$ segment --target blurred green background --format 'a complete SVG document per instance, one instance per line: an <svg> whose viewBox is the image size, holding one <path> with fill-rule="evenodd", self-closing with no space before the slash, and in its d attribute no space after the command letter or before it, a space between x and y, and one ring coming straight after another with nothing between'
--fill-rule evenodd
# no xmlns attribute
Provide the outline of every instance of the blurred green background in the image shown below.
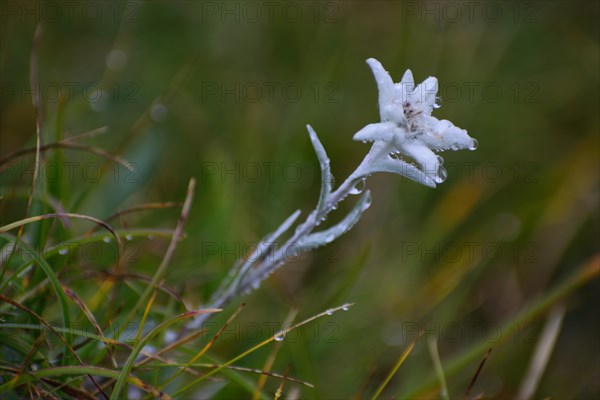
<svg viewBox="0 0 600 400"><path fill-rule="evenodd" d="M62 209L102 217L144 202L182 201L190 177L198 179L193 208L165 281L194 306L201 306L239 256L299 208L305 217L319 198L319 168L304 125L312 124L330 156L334 175L340 183L359 163L369 147L350 139L361 127L378 120L377 89L365 59L377 57L397 81L409 67L419 82L430 76L438 77L443 105L433 115L453 121L480 141L479 150L444 153L449 179L434 190L393 175L375 175L367 181L374 203L353 230L329 246L292 260L244 300L247 304L227 339L216 344L212 355L222 358L240 353L268 336L297 307L299 320L348 301L356 306L300 330L297 338L285 341L272 369L316 384L313 390L287 383L283 392L299 389L301 398L352 398L363 389L371 394L425 322L427 334L437 336L442 366L466 356L447 376L450 395L461 397L488 347L494 348L472 392L491 398L514 398L525 379L551 304L509 330L505 324L545 299L586 265L597 268L599 221L599 2L584 1L482 2L393 1L375 2L211 2L177 1L58 3L2 1L0 66L2 86L0 113L1 156L35 145L35 115L30 96L29 65L36 23L43 22L39 45L39 77L44 109L43 143L107 125L108 133L85 141L136 163L134 174L89 153L63 150L63 160L74 163L72 176L60 175ZM564 320L535 396L540 398L592 398L600 395L599 284L594 272L584 282L554 302L566 305ZM423 338L384 392L388 395L438 397L433 365ZM33 156L26 156L2 171L2 225L22 218L33 167ZM169 241L157 238L138 242L138 262L128 264L129 271L152 274ZM118 226L175 226L178 209L137 213L114 222ZM268 351L262 349L239 364L261 369ZM248 395L234 382L217 393L217 399ZM81 288L80 297L91 297L101 281ZM354 200L349 198L329 220L341 218ZM213 321L218 325L238 306L241 299ZM266 384L272 394L280 383L273 379ZM46 164L46 180L56 179Z"/></svg>

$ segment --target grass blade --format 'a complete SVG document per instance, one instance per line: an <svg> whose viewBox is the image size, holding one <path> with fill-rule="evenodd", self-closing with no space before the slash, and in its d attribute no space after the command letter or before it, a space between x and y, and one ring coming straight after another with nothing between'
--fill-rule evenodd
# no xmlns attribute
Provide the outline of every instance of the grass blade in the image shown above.
<svg viewBox="0 0 600 400"><path fill-rule="evenodd" d="M465 400L468 400L471 391L481 372L493 348L489 348L491 349L488 349L478 367L475 374L469 384L465 392L464 397Z"/></svg>
<svg viewBox="0 0 600 400"><path fill-rule="evenodd" d="M109 225L103 221L94 217L89 216L81 214L71 213L52 213L50 214L39 215L22 219L6 225L0 227L0 234L7 232L18 227L21 227L27 224L47 219L54 218L70 218L81 219L91 221L105 228L114 236L118 243L121 243L121 239L115 230Z"/></svg>
<svg viewBox="0 0 600 400"><path fill-rule="evenodd" d="M423 330L411 343L404 351L400 356L392 369L388 374L385 379L378 388L375 393L371 398L372 400L376 400L387 386L400 367L412 351L417 342L423 334Z"/></svg>
<svg viewBox="0 0 600 400"><path fill-rule="evenodd" d="M178 242L183 234L183 227L188 216L192 204L196 180L193 177L189 182L185 199L179 219L166 252L160 264L153 277L151 282L139 298L135 306L131 310L127 319L130 322L135 313L147 300L154 289L160 282L173 255Z"/></svg>
<svg viewBox="0 0 600 400"><path fill-rule="evenodd" d="M561 328L562 322L566 312L565 307L562 303L553 308L548 317L532 358L527 372L518 393L517 398L523 400L527 400L532 398L539 383L549 360Z"/></svg>
<svg viewBox="0 0 600 400"><path fill-rule="evenodd" d="M440 397L444 400L450 400L446 381L443 368L441 362L438 351L437 342L437 338L433 336L428 338L428 346L434 367L440 383Z"/></svg>
<svg viewBox="0 0 600 400"><path fill-rule="evenodd" d="M519 332L519 327L537 317L558 302L562 300L571 293L600 275L600 254L597 254L586 261L571 277L566 279L557 287L550 291L543 297L523 310L507 322L501 326L501 334L495 346L511 337L510 332ZM484 351L489 348L489 341L481 341L468 349L453 359L446 363L445 370L447 377L461 370L467 364L479 358ZM417 387L411 387L404 393L397 395L401 398L419 398L424 392L433 388L437 382L435 375L422 380Z"/></svg>
<svg viewBox="0 0 600 400"><path fill-rule="evenodd" d="M220 312L220 309L206 309L202 310L191 311L172 317L155 327L134 346L129 356L119 374L110 398L112 400L119 400L125 385L128 381L129 375L136 359L144 346L154 337L175 323L198 315L207 313Z"/></svg>
<svg viewBox="0 0 600 400"><path fill-rule="evenodd" d="M39 255L37 251L22 241L14 248L19 247L37 263L46 275L58 299L62 315L63 325L68 328L71 327L70 313L68 307L67 297L57 277L51 267L44 258ZM65 346L65 355L64 362L68 362L68 348ZM65 337L67 343L71 343L71 336L68 332ZM7 238L5 234L0 234L0 237L10 242Z"/></svg>
<svg viewBox="0 0 600 400"><path fill-rule="evenodd" d="M232 364L270 343L274 341L279 341L289 332L324 316L329 316L338 311L343 310L347 310L354 304L348 303L338 307L329 309L326 311L313 316L299 323L277 332L272 336L241 354L231 359L220 366L182 388L174 394L174 397L178 396L182 394L206 379Z"/></svg>

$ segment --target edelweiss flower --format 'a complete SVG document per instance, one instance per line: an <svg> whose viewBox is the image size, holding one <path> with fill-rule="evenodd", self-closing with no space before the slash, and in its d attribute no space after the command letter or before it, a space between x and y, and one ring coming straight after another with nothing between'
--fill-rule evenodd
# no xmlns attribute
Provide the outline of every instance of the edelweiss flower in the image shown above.
<svg viewBox="0 0 600 400"><path fill-rule="evenodd" d="M371 159L370 172L383 171L399 173L426 185L435 187L435 183L442 183L446 177L442 158L434 153L446 150L473 149L477 148L477 141L469 136L466 131L453 125L450 121L437 119L431 115L433 108L440 108L436 101L438 83L436 77L430 77L415 88L412 72L408 69L399 83L395 83L379 61L370 57L367 61L372 70L379 89L379 106L381 122L368 125L354 135L354 140L374 142L374 155ZM420 169L411 164L410 160L416 163Z"/></svg>

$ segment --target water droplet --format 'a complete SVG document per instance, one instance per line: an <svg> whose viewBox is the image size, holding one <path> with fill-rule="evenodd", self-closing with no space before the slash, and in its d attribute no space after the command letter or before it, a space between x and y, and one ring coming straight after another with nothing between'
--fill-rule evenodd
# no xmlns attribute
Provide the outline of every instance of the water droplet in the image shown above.
<svg viewBox="0 0 600 400"><path fill-rule="evenodd" d="M58 250L58 254L63 255L67 255L68 253L68 249L66 248L62 248Z"/></svg>
<svg viewBox="0 0 600 400"><path fill-rule="evenodd" d="M354 195L356 195L362 193L365 187L365 180L363 177L349 192L349 194Z"/></svg>
<svg viewBox="0 0 600 400"><path fill-rule="evenodd" d="M365 144L368 142L366 140L362 140L362 143Z"/></svg>
<svg viewBox="0 0 600 400"><path fill-rule="evenodd" d="M437 175L434 180L435 180L436 183L440 183L444 182L447 178L447 172L445 168L441 165L440 165L437 172Z"/></svg>
<svg viewBox="0 0 600 400"><path fill-rule="evenodd" d="M338 204L337 203L333 205L332 204L332 209L335 210L338 208Z"/></svg>
<svg viewBox="0 0 600 400"><path fill-rule="evenodd" d="M335 236L332 234L328 234L330 235L327 235L326 239L325 239L327 243L329 243L335 240Z"/></svg>
<svg viewBox="0 0 600 400"><path fill-rule="evenodd" d="M283 341L285 337L284 334L280 333L279 333L275 335L274 338L275 341L279 342Z"/></svg>
<svg viewBox="0 0 600 400"><path fill-rule="evenodd" d="M440 108L442 104L442 100L441 97L437 97L436 96L435 101L433 105L433 108L438 109Z"/></svg>
<svg viewBox="0 0 600 400"><path fill-rule="evenodd" d="M348 311L350 309L350 305L346 304L342 306L342 310L344 311Z"/></svg>
<svg viewBox="0 0 600 400"><path fill-rule="evenodd" d="M398 152L394 152L389 154L389 157L394 160L400 160L399 154Z"/></svg>
<svg viewBox="0 0 600 400"><path fill-rule="evenodd" d="M105 236L103 239L104 244L105 243L109 243L111 242L111 238L109 236Z"/></svg>
<svg viewBox="0 0 600 400"><path fill-rule="evenodd" d="M334 310L332 309L328 309L327 311L326 309L326 314L328 315L332 315L334 312Z"/></svg>
<svg viewBox="0 0 600 400"><path fill-rule="evenodd" d="M133 240L133 235L131 234L126 234L125 237L125 239L129 241Z"/></svg>
<svg viewBox="0 0 600 400"><path fill-rule="evenodd" d="M369 198L370 199L366 199L366 200L362 206L361 210L364 211L365 211L370 207L371 203L371 199Z"/></svg>
<svg viewBox="0 0 600 400"><path fill-rule="evenodd" d="M469 150L476 150L478 148L479 144L477 140L476 139L472 139L472 143L469 147Z"/></svg>

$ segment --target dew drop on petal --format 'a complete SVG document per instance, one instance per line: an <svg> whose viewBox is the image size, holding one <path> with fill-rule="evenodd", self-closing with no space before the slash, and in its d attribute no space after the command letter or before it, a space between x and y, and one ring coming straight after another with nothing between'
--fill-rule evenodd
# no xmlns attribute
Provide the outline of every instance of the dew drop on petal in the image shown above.
<svg viewBox="0 0 600 400"><path fill-rule="evenodd" d="M472 139L472 143L469 147L469 150L475 150L477 149L479 145L477 140L476 139Z"/></svg>
<svg viewBox="0 0 600 400"><path fill-rule="evenodd" d="M442 104L442 100L441 97L437 97L436 96L435 101L433 105L433 108L438 109L440 108Z"/></svg>
<svg viewBox="0 0 600 400"><path fill-rule="evenodd" d="M332 315L334 312L334 310L332 309L328 309L327 311L326 309L326 314L328 315Z"/></svg>
<svg viewBox="0 0 600 400"><path fill-rule="evenodd" d="M362 193L365 187L365 180L363 177L354 187L352 187L348 194L355 195Z"/></svg>
<svg viewBox="0 0 600 400"><path fill-rule="evenodd" d="M280 342L284 340L285 336L283 334L279 333L275 335L274 338L275 341Z"/></svg>
<svg viewBox="0 0 600 400"><path fill-rule="evenodd" d="M329 234L329 236L328 234L325 240L328 244L329 243L335 240L335 236L333 234Z"/></svg>
<svg viewBox="0 0 600 400"><path fill-rule="evenodd" d="M350 306L346 304L342 306L342 310L344 311L348 311L350 308Z"/></svg>
<svg viewBox="0 0 600 400"><path fill-rule="evenodd" d="M445 168L441 165L440 165L437 172L437 176L435 180L438 183L440 183L444 182L447 178L447 172Z"/></svg>
<svg viewBox="0 0 600 400"><path fill-rule="evenodd" d="M366 211L370 206L371 204L371 200L369 199L367 199L362 206L362 211Z"/></svg>

